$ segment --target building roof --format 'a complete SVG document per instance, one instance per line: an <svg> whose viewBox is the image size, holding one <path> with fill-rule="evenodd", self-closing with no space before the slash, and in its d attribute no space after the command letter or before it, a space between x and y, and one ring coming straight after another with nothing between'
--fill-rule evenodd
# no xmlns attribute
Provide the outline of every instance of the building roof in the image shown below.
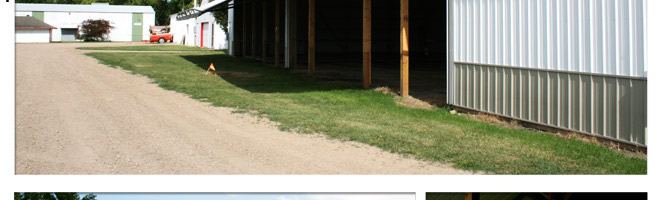
<svg viewBox="0 0 662 200"><path fill-rule="evenodd" d="M54 27L44 22L33 17L25 16L16 16L15 19L15 28L18 29L56 29L56 27Z"/></svg>
<svg viewBox="0 0 662 200"><path fill-rule="evenodd" d="M94 3L90 5L74 4L33 4L17 3L15 7L16 7L16 11L35 11L58 12L80 12L103 13L155 13L154 9L150 6L144 6L122 5L110 5L106 3Z"/></svg>
<svg viewBox="0 0 662 200"><path fill-rule="evenodd" d="M226 6L223 4L227 4L230 2L227 0L217 0L210 3L208 3L199 7L197 7L182 11L178 13L176 18L179 20L184 20L189 18L196 17L205 13L212 10L217 7L222 6Z"/></svg>

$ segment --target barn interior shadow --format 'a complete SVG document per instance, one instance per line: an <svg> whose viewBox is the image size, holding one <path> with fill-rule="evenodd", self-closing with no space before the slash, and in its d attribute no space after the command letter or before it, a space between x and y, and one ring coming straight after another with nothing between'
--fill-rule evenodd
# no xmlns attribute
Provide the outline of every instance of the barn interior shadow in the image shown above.
<svg viewBox="0 0 662 200"><path fill-rule="evenodd" d="M316 91L345 90L359 89L360 88L349 84L330 84L317 81L312 77L297 73L291 73L295 70L274 67L270 65L264 65L259 62L251 60L223 55L213 54L207 55L181 55L181 57L193 63L203 71L207 70L212 62L216 70L216 74L221 78L234 85L245 90L256 93L296 93Z"/></svg>

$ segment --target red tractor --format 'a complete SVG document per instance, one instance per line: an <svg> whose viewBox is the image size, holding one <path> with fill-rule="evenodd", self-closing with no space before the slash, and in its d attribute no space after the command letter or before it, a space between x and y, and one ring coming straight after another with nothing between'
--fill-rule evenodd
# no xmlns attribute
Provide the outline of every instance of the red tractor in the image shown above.
<svg viewBox="0 0 662 200"><path fill-rule="evenodd" d="M151 32L150 38L150 42L157 42L161 44L168 42L172 42L172 35L170 32L170 28L167 26L150 26L150 34Z"/></svg>

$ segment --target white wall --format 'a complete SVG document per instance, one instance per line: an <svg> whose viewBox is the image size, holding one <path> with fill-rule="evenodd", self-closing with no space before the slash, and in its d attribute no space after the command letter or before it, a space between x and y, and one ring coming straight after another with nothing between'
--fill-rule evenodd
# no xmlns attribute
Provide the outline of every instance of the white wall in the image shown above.
<svg viewBox="0 0 662 200"><path fill-rule="evenodd" d="M143 35L142 40L150 40L150 34L149 29L150 31L150 26L154 26L155 24L155 14L153 13L143 13Z"/></svg>
<svg viewBox="0 0 662 200"><path fill-rule="evenodd" d="M57 29L53 29L53 41L61 41L61 28L77 28L84 21L88 19L104 19L110 21L115 28L111 30L108 39L112 41L132 41L132 13L93 13L71 12L44 12L44 22L52 26L57 27ZM155 21L154 14L146 13L143 16L143 40L149 40L149 27L154 25ZM17 12L15 16L22 16L31 15L31 12Z"/></svg>
<svg viewBox="0 0 662 200"><path fill-rule="evenodd" d="M211 26L209 30L210 32L213 27L213 44L209 44L212 40L205 39L208 43L203 46L210 47L217 49L228 49L228 41L226 40L225 33L221 28L221 26L217 24L214 17L212 13L206 13L196 18L192 18L184 20L177 20L175 15L171 15L171 21L170 28L174 38L172 42L176 43L189 46L200 46L200 29L202 23L207 23ZM182 38L186 37L186 40L185 44L182 44ZM207 33L204 34L208 37Z"/></svg>
<svg viewBox="0 0 662 200"><path fill-rule="evenodd" d="M31 29L29 30L16 30L16 43L49 43L50 41L50 30L48 29Z"/></svg>
<svg viewBox="0 0 662 200"><path fill-rule="evenodd" d="M646 54L646 0L618 1L588 0L576 1L558 0L506 0L502 1L486 0L453 0L454 61L568 71L639 77L647 77Z"/></svg>

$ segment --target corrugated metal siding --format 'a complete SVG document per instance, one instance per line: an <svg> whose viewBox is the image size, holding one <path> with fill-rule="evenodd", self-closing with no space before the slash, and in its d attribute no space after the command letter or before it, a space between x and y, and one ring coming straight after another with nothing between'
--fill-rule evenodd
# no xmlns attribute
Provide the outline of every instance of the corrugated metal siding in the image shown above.
<svg viewBox="0 0 662 200"><path fill-rule="evenodd" d="M647 67L646 62L646 0L625 1L579 0L454 0L448 3L448 16L452 25L448 26L449 53L448 76L448 103L458 106L554 127L645 146L647 121L646 108Z"/></svg>
<svg viewBox="0 0 662 200"><path fill-rule="evenodd" d="M647 125L646 114L646 91L647 83L646 79L620 76L609 76L553 70L522 68L503 66L457 62L454 66L454 79L456 93L453 100L456 106L462 107L554 127L642 145L646 145L645 129Z"/></svg>
<svg viewBox="0 0 662 200"><path fill-rule="evenodd" d="M647 77L647 67L645 62L646 14L646 0L454 0L452 8L453 27L452 25L454 43L453 50L454 61L524 67L528 68L547 69L639 77Z"/></svg>

